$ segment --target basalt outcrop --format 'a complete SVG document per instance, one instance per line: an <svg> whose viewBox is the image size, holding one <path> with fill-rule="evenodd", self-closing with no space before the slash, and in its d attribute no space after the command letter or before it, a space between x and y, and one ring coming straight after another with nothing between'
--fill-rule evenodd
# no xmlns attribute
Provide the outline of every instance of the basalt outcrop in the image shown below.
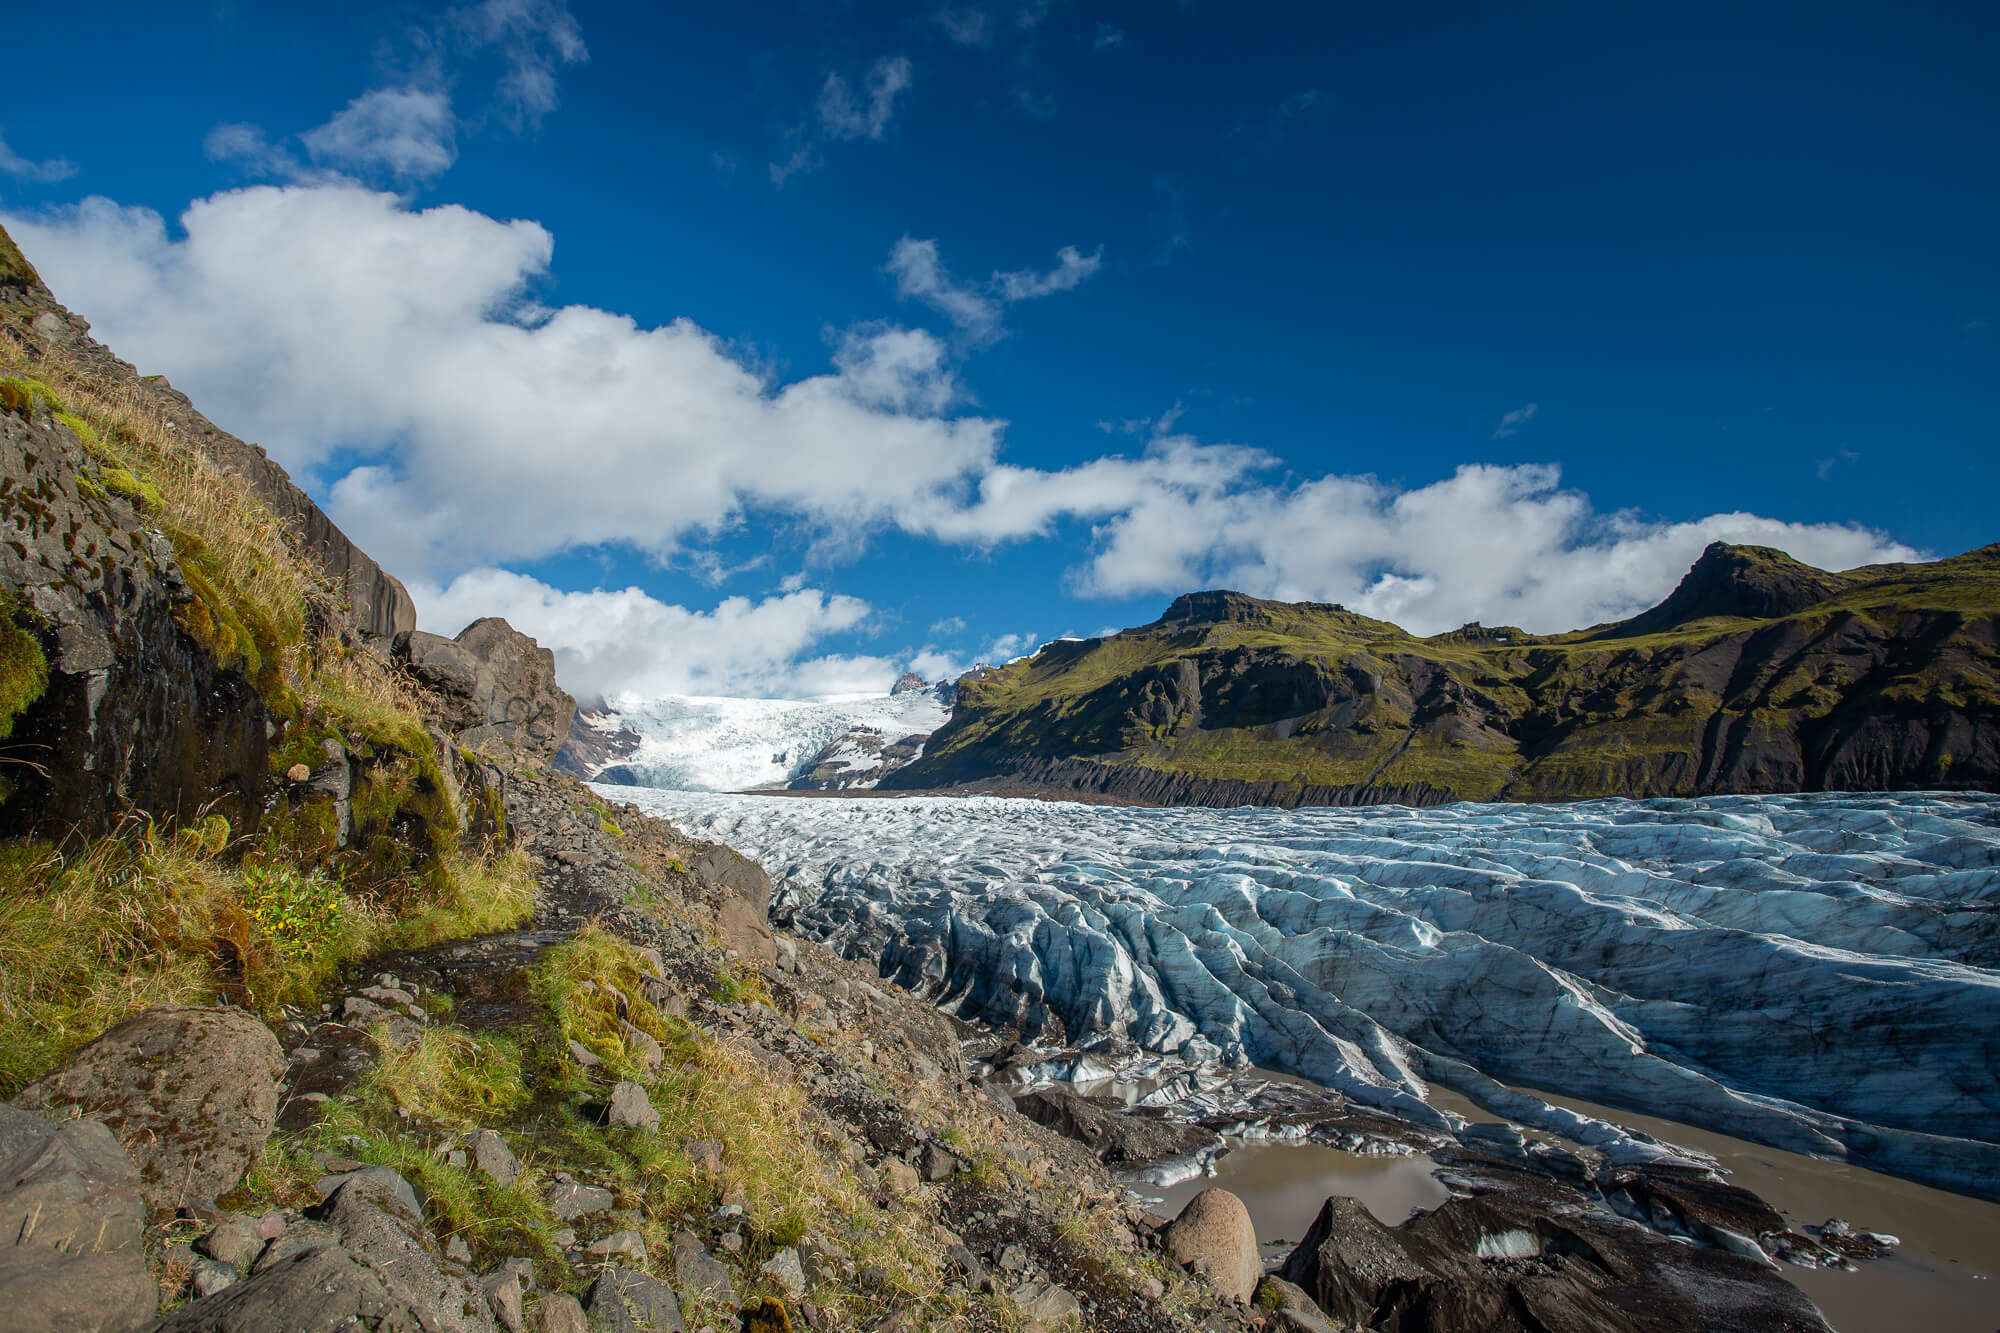
<svg viewBox="0 0 2000 1333"><path fill-rule="evenodd" d="M1331 604L1271 602L1222 591L1184 595L1156 622L1105 638L1054 642L1032 657L963 681L950 723L933 735L922 758L882 780L883 788L997 787L1097 793L1149 804L1422 805L1459 800L1546 800L1810 791L2000 788L2000 544L1933 563L1873 566L1837 574L1810 568L1773 549L1712 544L1666 602L1628 621L1552 637L1474 624L1426 639Z"/></svg>
<svg viewBox="0 0 2000 1333"><path fill-rule="evenodd" d="M232 820L254 823L265 779L268 711L254 683L186 632L176 616L194 597L169 541L147 523L136 495L119 492L77 437L42 401L15 400L0 419L0 704L0 835L60 826L100 830L129 808L183 817L211 804Z"/></svg>
<svg viewBox="0 0 2000 1333"><path fill-rule="evenodd" d="M554 756L569 736L576 711L575 701L557 684L553 653L495 616L471 623L453 639L417 630L400 631L393 640L393 656L419 683L436 693L441 721L462 748L474 750L501 748L538 767Z"/></svg>

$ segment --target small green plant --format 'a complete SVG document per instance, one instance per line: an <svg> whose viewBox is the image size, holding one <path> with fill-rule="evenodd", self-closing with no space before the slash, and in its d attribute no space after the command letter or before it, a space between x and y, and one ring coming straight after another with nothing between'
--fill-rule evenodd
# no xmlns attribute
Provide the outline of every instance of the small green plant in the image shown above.
<svg viewBox="0 0 2000 1333"><path fill-rule="evenodd" d="M309 957L338 940L347 924L347 904L339 882L317 870L306 872L286 863L245 864L242 873L243 905L261 929L284 954L296 958Z"/></svg>

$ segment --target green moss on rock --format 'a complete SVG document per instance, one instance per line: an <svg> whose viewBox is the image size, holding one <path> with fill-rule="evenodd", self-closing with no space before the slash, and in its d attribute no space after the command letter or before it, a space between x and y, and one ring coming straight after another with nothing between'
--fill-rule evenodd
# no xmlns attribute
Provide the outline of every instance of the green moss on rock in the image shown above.
<svg viewBox="0 0 2000 1333"><path fill-rule="evenodd" d="M44 382L30 377L2 377L0 381L0 410L31 419L41 413L60 413L65 406L59 396Z"/></svg>
<svg viewBox="0 0 2000 1333"><path fill-rule="evenodd" d="M32 630L20 623L33 615L20 602L12 590L0 588L0 741L10 738L17 718L42 697L48 686L48 665L40 640Z"/></svg>

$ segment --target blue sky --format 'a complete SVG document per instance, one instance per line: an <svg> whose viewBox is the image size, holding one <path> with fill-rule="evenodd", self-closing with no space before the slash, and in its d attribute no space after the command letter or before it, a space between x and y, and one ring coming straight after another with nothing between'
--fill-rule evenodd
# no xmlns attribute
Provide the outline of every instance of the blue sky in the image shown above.
<svg viewBox="0 0 2000 1333"><path fill-rule="evenodd" d="M432 629L497 611L553 645L578 692L811 693L882 686L906 665L936 676L1054 635L1138 623L1198 585L1345 602L1428 633L1472 619L1552 631L1656 602L1708 539L1762 540L1824 565L1953 553L1993 540L2000 412L2000 93L1989 67L2000 33L1994 7L1448 7L1010 3L675 6L476 0L461 6L100 5L85 32L50 6L12 17L0 215L61 297L140 370L165 372L224 426L267 445L361 542L410 582Z"/></svg>

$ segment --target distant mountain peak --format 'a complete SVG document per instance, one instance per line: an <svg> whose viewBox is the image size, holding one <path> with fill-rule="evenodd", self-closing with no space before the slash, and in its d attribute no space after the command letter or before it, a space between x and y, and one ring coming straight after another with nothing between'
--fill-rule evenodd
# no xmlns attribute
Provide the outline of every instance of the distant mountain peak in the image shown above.
<svg viewBox="0 0 2000 1333"><path fill-rule="evenodd" d="M1709 544L1668 598L1652 609L1615 626L1598 637L1631 637L1668 630L1698 620L1721 617L1768 619L1794 614L1851 586L1851 579L1807 565L1778 549L1752 545L1734 545L1719 541Z"/></svg>
<svg viewBox="0 0 2000 1333"><path fill-rule="evenodd" d="M1343 606L1319 603L1287 603L1262 599L1232 590L1215 589L1184 594L1174 600L1160 618L1160 623L1209 624L1269 621L1279 614L1294 612L1301 609L1343 611Z"/></svg>

